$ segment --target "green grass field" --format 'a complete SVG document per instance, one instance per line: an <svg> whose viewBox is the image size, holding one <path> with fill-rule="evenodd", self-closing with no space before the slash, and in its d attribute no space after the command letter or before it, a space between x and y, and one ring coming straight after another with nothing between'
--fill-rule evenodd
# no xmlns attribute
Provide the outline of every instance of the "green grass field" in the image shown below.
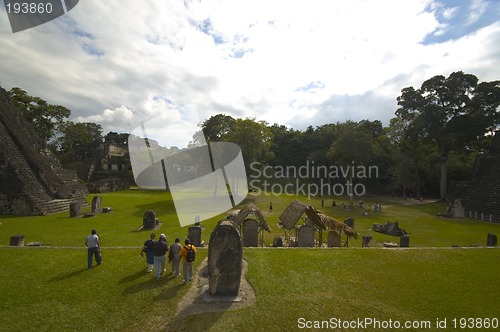
<svg viewBox="0 0 500 332"><path fill-rule="evenodd" d="M0 278L0 331L209 331L276 331L311 330L303 327L324 323L349 322L366 318L381 322L409 322L421 325L413 330L460 330L460 318L477 318L500 319L500 282L500 250L493 248L469 248L470 244L485 246L487 233L500 234L500 225L464 219L460 220L437 218L436 214L445 210L442 203L403 202L365 198L365 205L382 202L382 213L361 216L361 210L347 211L331 207L331 200L325 202L324 212L340 220L352 216L355 220L355 229L361 235L373 235L372 248L361 248L361 240L350 240L350 248L322 249L290 248L244 248L244 257L250 266L247 276L256 293L256 302L246 308L179 318L175 316L177 304L188 291L180 279L165 275L158 281L145 271L146 264L138 253L149 232L139 230L144 212L152 208L163 224L158 232L166 233L170 243L174 237L186 237L187 229L178 225L172 201L167 193L132 190L103 194L103 205L113 207L113 212L92 218L69 218L69 213L40 217L0 217ZM321 200L287 196L247 196L264 211L272 232L264 234L267 247L276 235L285 234L276 225L279 215L292 199L297 198L321 210ZM395 238L371 232L371 224L397 220L410 235L411 249L379 249L384 241L399 241ZM102 239L103 264L91 270L86 270L86 253L84 242L91 228L97 228ZM10 235L25 234L25 242L41 242L52 247L8 247ZM222 215L201 223L205 228L202 237L207 242L211 231ZM388 330L372 325L362 325L347 330ZM447 329L437 329L436 320L447 321ZM207 254L207 250L199 250L197 265ZM273 212L269 215L266 208L273 201ZM456 244L463 248L450 248ZM454 328L453 318L458 319Z"/></svg>

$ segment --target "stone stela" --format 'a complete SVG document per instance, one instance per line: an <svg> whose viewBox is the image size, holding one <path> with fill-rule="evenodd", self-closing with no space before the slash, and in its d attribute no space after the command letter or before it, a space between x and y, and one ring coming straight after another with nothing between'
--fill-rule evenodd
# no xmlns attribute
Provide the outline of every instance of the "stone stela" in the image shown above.
<svg viewBox="0 0 500 332"><path fill-rule="evenodd" d="M220 296L236 296L238 295L242 271L242 262L243 248L239 233L231 221L223 221L214 229L210 237L208 255L209 290L211 295Z"/></svg>
<svg viewBox="0 0 500 332"><path fill-rule="evenodd" d="M187 236L190 240L191 244L195 246L196 247L202 247L204 246L204 242L201 237L202 231L201 227L199 226L192 226L188 228L188 232Z"/></svg>

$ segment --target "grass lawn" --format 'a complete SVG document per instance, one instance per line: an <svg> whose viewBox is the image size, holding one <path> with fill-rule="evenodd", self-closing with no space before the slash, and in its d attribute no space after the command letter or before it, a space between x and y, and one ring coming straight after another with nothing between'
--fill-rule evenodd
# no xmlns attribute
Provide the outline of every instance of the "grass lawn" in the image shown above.
<svg viewBox="0 0 500 332"><path fill-rule="evenodd" d="M158 232L166 233L170 243L174 237L186 237L187 227L179 227L172 201L167 193L131 190L102 194L104 206L112 206L113 212L92 218L69 218L69 213L40 217L0 216L0 255L0 331L170 331L188 329L192 331L287 331L299 329L299 322L311 324L315 321L338 319L346 321L368 318L380 320L430 322L436 331L436 319L447 320L447 330L453 330L452 318L500 318L500 282L500 250L492 248L451 248L452 244L467 247L472 244L486 245L486 233L500 234L500 225L470 220L439 219L435 215L445 209L441 203L414 203L365 198L365 204L383 203L382 213L361 216L361 211L344 211L325 202L324 212L340 220L352 216L355 220L355 229L361 235L373 235L372 249L361 249L361 240L351 240L349 249L263 248L244 248L244 257L249 263L248 279L255 290L257 298L253 305L240 310L201 314L182 318L174 317L177 304L189 289L178 279L165 274L158 282L145 271L146 264L139 254L139 249L150 233L139 229L144 211L153 209L163 224ZM297 198L321 210L321 200L287 196L261 196L247 196L264 211L272 232L265 234L265 245L271 244L275 235L283 235L284 231L276 226L279 215L292 199ZM371 224L397 220L411 235L410 250L378 249L383 241L399 241L395 238L371 232ZM86 253L84 241L91 228L98 228L103 244L103 264L91 270L86 270ZM10 235L25 234L25 243L37 241L54 247L48 248L8 248ZM203 239L208 242L209 234L222 215L203 222ZM197 264L208 254L205 249L198 252ZM273 201L273 212L268 214L269 201ZM363 326L357 330L373 330L373 326Z"/></svg>

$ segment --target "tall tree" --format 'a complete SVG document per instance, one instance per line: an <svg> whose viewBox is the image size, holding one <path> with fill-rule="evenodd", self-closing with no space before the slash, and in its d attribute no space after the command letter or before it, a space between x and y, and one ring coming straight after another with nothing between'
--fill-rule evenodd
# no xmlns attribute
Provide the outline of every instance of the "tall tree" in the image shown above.
<svg viewBox="0 0 500 332"><path fill-rule="evenodd" d="M22 113L27 120L32 123L39 136L48 141L55 137L55 133L58 129L70 115L70 110L63 106L59 105L53 105L48 103L39 97L35 97L28 95L26 91L14 86L9 92L11 98L14 104Z"/></svg>
<svg viewBox="0 0 500 332"><path fill-rule="evenodd" d="M290 129L283 125L273 124L275 125L269 127L273 137L271 150L274 156L269 163L274 166L299 166L304 165L308 154L309 153L304 138L304 134L298 130Z"/></svg>
<svg viewBox="0 0 500 332"><path fill-rule="evenodd" d="M254 162L265 163L270 160L273 156L271 149L271 146L273 138L272 132L264 121L256 121L253 119L248 118L246 119L237 119L234 127L226 136L228 142L236 143L241 148L247 170L248 171L251 163Z"/></svg>
<svg viewBox="0 0 500 332"><path fill-rule="evenodd" d="M202 125L202 129L205 136L206 140L210 142L221 141L226 141L227 138L234 129L236 125L237 120L236 120L230 116L223 114L217 114L204 121Z"/></svg>
<svg viewBox="0 0 500 332"><path fill-rule="evenodd" d="M440 174L440 193L442 200L447 198L447 165L451 150L462 149L466 146L475 142L488 132L493 130L500 124L500 114L497 110L500 104L500 81L484 82L479 83L476 76L459 71L451 74L448 78L438 75L424 82L420 88L416 90L412 87L403 88L401 94L397 99L399 107L395 114L405 125L406 134L415 139L431 142L436 146L439 154Z"/></svg>
<svg viewBox="0 0 500 332"><path fill-rule="evenodd" d="M102 133L102 129L99 124L91 123L76 123L68 121L64 125L62 131L63 136L59 138L61 149L59 153L62 162L65 163L76 161L84 161L93 158L95 153L98 149L103 140Z"/></svg>

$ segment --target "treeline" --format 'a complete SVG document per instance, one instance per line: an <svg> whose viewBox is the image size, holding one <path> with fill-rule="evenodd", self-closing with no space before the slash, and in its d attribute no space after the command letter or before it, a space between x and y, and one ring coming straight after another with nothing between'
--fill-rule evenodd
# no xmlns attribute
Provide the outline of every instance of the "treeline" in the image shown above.
<svg viewBox="0 0 500 332"><path fill-rule="evenodd" d="M203 122L202 127L208 141L228 141L238 144L242 149L248 173L256 169L250 164L257 161L261 165L300 167L306 165L324 166L328 169L333 166L378 167L377 178L368 179L372 193L381 193L415 197L430 196L447 197L447 188L450 181L470 180L474 161L478 154L487 152L491 144L492 136L500 124L500 81L480 82L476 76L458 71L447 77L439 75L425 81L420 88L407 87L402 89L397 101L399 106L387 127L377 120L348 121L314 127L309 126L304 132L276 124L270 125L266 122L253 119L235 119L227 115L218 114Z"/></svg>
<svg viewBox="0 0 500 332"><path fill-rule="evenodd" d="M208 142L227 141L240 145L249 177L259 167L299 167L313 164L317 167L377 167L377 178L366 179L370 193L381 193L415 197L430 196L447 197L447 187L451 181L470 180L474 161L477 155L488 151L493 133L497 130L500 123L500 81L480 82L477 77L460 71L446 77L439 75L425 81L420 88L405 87L397 98L398 106L394 116L386 127L378 120L347 121L310 127L303 131L249 118L241 119L222 114L214 115L202 123L203 134ZM101 125L93 123L75 123L67 120L70 114L68 109L59 105L51 105L40 98L28 96L24 90L13 88L10 92L11 98L26 118L32 122L40 135L48 141L49 146L63 164L91 159L103 140ZM193 138L193 144L200 143L196 134Z"/></svg>
<svg viewBox="0 0 500 332"><path fill-rule="evenodd" d="M67 120L71 114L70 110L63 106L50 104L41 98L28 95L27 92L17 87L13 87L9 92L12 101L26 119L32 123L39 136L47 142L49 148L59 159L64 166L76 162L84 162L94 157L94 154L98 149L103 140L101 125L88 122L84 123L74 122Z"/></svg>

